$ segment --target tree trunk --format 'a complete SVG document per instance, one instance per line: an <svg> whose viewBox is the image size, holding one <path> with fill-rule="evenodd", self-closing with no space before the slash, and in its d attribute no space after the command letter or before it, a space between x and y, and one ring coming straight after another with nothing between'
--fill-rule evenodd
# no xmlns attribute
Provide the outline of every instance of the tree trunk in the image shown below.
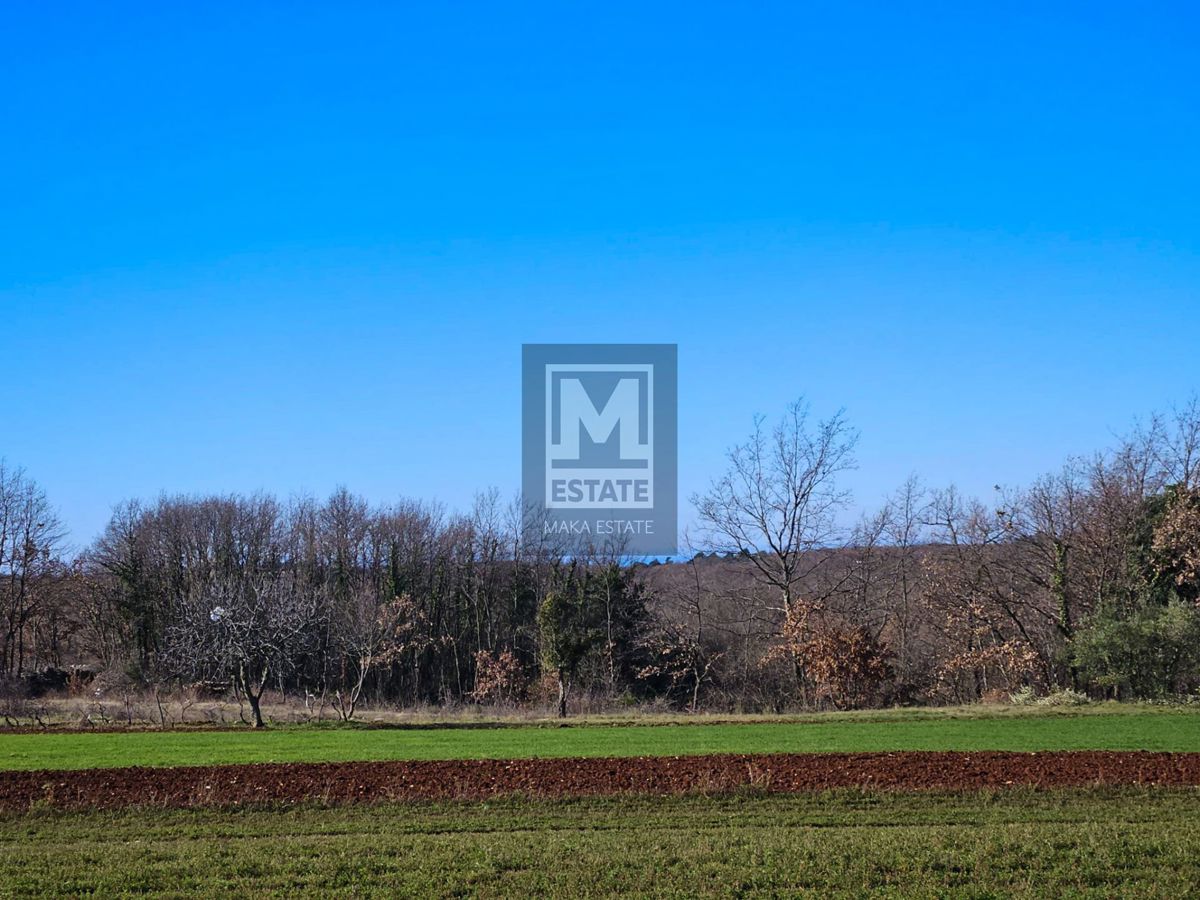
<svg viewBox="0 0 1200 900"><path fill-rule="evenodd" d="M254 720L253 727L257 729L266 727L261 713L260 700L269 671L264 667L261 678L256 679L258 684L253 684L246 667L245 663L241 663L238 670L238 677L241 682L241 687L245 694L250 705Z"/></svg>
<svg viewBox="0 0 1200 900"><path fill-rule="evenodd" d="M1052 582L1059 609L1060 629L1070 651L1070 643L1074 635L1070 597L1068 590L1068 558L1069 548L1064 542L1055 540L1055 560ZM1069 665L1070 688L1077 691L1081 688L1078 668L1072 660Z"/></svg>
<svg viewBox="0 0 1200 900"><path fill-rule="evenodd" d="M567 714L567 701L568 683L561 669L559 670L558 677L558 714L559 718L565 718Z"/></svg>
<svg viewBox="0 0 1200 900"><path fill-rule="evenodd" d="M260 704L260 696L247 689L246 693L249 704L251 708L254 719L253 727L257 729L266 727L261 713Z"/></svg>

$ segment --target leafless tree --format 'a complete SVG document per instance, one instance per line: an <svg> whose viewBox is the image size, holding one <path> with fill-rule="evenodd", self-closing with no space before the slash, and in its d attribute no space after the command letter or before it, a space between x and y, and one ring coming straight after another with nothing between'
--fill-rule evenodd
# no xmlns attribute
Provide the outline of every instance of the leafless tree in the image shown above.
<svg viewBox="0 0 1200 900"><path fill-rule="evenodd" d="M421 612L408 597L397 597L381 604L375 595L367 591L358 591L338 610L342 617L335 625L336 646L340 659L340 686L334 691L334 705L343 721L350 721L354 716L368 676L378 668L401 658L419 645L421 630Z"/></svg>
<svg viewBox="0 0 1200 900"><path fill-rule="evenodd" d="M166 657L174 673L201 679L229 679L249 703L255 728L264 727L260 699L271 675L290 674L298 654L313 636L317 606L313 592L295 583L290 576L261 574L244 578L215 580L191 593L168 634Z"/></svg>
<svg viewBox="0 0 1200 900"><path fill-rule="evenodd" d="M20 469L9 468L0 459L0 639L0 674L20 676L27 657L26 631L46 595L49 581L62 567L59 557L63 550L65 531L42 489Z"/></svg>
<svg viewBox="0 0 1200 900"><path fill-rule="evenodd" d="M774 591L779 600L778 612L788 615L795 600L799 584L827 559L817 551L833 544L840 534L838 516L848 505L850 495L837 484L838 476L854 467L853 451L858 437L840 411L825 421L809 423L809 406L801 399L791 404L780 421L769 432L762 417L757 418L750 439L728 451L728 471L711 485L707 493L691 498L697 509L702 543L717 552L742 554L750 559L760 581Z"/></svg>
<svg viewBox="0 0 1200 900"><path fill-rule="evenodd" d="M163 662L167 672L178 677L229 679L250 704L254 727L264 727L260 701L269 678L289 675L320 629L319 591L284 566L283 520L278 504L269 497L215 499L190 506L181 503L175 511L189 536L191 568L182 574L171 624L166 632Z"/></svg>
<svg viewBox="0 0 1200 900"><path fill-rule="evenodd" d="M688 708L692 713L698 712L702 688L713 679L715 669L724 653L708 620L711 598L695 554L688 562L681 564L685 575L669 588L661 599L657 627L644 639L650 660L639 672L641 678L665 678L670 687L686 690L689 698Z"/></svg>
<svg viewBox="0 0 1200 900"><path fill-rule="evenodd" d="M885 504L883 539L890 551L886 557L888 569L885 579L889 592L889 627L884 635L895 652L896 668L903 678L911 679L915 669L919 646L920 558L921 548L929 542L924 527L928 495L917 476L910 476Z"/></svg>

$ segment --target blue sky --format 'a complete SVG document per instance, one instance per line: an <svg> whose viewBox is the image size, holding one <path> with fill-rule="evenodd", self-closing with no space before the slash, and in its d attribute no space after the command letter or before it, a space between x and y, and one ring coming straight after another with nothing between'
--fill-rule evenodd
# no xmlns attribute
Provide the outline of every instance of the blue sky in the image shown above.
<svg viewBox="0 0 1200 900"><path fill-rule="evenodd" d="M822 414L843 406L863 433L853 491L869 507L912 472L977 493L1027 480L1071 454L1103 447L1137 415L1181 401L1200 386L1195 343L1200 319L1200 61L1197 13L1186 6L886 4L467 6L354 4L14 6L0 30L0 294L6 371L0 455L30 471L60 508L77 545L90 540L122 498L180 491L327 492L341 482L378 502L414 495L464 507L478 487L518 487L521 342L674 342L680 344L680 496L702 488L757 413L775 414L800 393Z"/></svg>

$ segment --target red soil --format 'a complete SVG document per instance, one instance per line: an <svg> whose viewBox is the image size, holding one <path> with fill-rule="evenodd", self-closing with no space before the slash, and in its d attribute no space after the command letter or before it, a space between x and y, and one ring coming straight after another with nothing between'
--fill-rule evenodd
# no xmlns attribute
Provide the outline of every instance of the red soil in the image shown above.
<svg viewBox="0 0 1200 900"><path fill-rule="evenodd" d="M747 786L774 792L801 792L848 787L894 790L968 790L1019 785L1049 787L1138 784L1200 785L1200 753L1100 752L987 752L912 752L848 754L734 755L581 759L474 760L240 765L164 768L122 768L63 771L0 771L0 809L21 810L42 804L62 808L113 808L142 805L176 807L295 803L309 801L336 803L430 799L481 799L510 795L554 797L635 794L721 793Z"/></svg>

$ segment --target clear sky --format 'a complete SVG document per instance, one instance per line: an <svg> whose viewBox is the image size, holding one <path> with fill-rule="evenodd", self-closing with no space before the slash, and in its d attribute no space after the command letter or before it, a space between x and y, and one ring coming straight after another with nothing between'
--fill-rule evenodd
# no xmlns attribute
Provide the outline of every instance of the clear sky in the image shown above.
<svg viewBox="0 0 1200 900"><path fill-rule="evenodd" d="M100 529L117 501L167 492L304 491L322 496L340 482L378 502L414 495L465 507L477 487L518 487L521 342L678 342L680 366L680 496L703 487L758 412L774 414L801 393L823 414L843 405L863 435L853 490L868 507L912 472L974 492L1025 482L1070 454L1100 448L1138 415L1182 400L1200 385L1200 14L1189 4L822 4L603 4L432 4L10 4L0 24L0 316L4 329L0 454L43 484L81 545Z"/></svg>

